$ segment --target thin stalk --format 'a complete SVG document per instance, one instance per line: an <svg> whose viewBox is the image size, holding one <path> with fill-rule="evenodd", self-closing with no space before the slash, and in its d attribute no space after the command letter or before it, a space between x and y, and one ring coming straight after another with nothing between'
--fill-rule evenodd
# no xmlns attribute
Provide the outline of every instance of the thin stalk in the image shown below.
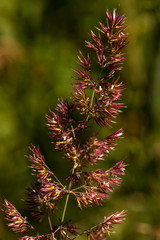
<svg viewBox="0 0 160 240"><path fill-rule="evenodd" d="M95 93L95 91L93 90L91 98L90 107L92 107L94 97ZM89 117L89 113L86 119L87 122L89 118Z"/></svg>
<svg viewBox="0 0 160 240"><path fill-rule="evenodd" d="M48 220L51 231L52 235L52 239L54 240L55 239L54 236L53 229L50 217L48 214Z"/></svg>
<svg viewBox="0 0 160 240"><path fill-rule="evenodd" d="M53 172L52 172L46 164L45 166L48 170L49 172L50 170L50 172L60 185L64 188L64 186L63 185Z"/></svg>
<svg viewBox="0 0 160 240"><path fill-rule="evenodd" d="M73 240L84 234L89 233L94 229L99 226L102 226L103 224L104 223L100 223L92 227L88 230L84 230L84 231L78 234L78 235L71 239L72 240Z"/></svg>
<svg viewBox="0 0 160 240"><path fill-rule="evenodd" d="M70 181L68 188L68 192L65 203L62 215L61 222L62 224L64 221L65 216L68 203L70 194L69 192L70 192L72 186L72 182ZM73 126L72 127L72 131L74 139L76 139L76 138ZM74 174L74 167L72 170L72 174Z"/></svg>
<svg viewBox="0 0 160 240"><path fill-rule="evenodd" d="M69 193L70 195L69 191L71 190L72 184L71 182L69 183L68 192L65 203L62 215L61 223L63 223L66 212L67 207L69 199ZM90 107L92 107L95 94L95 91L93 90L91 98ZM73 126L72 127L72 131L74 139L76 139L76 138ZM89 113L86 119L87 122L89 118L89 117ZM74 167L72 170L72 174L74 174ZM101 71L102 73L102 70Z"/></svg>
<svg viewBox="0 0 160 240"><path fill-rule="evenodd" d="M93 88L92 96L91 96L90 109L93 105L93 102L95 94L95 90ZM103 69L102 68L99 74L98 79L99 79L102 73ZM89 113L86 119L87 122L89 118L89 117ZM97 81L96 86L98 83Z"/></svg>
<svg viewBox="0 0 160 240"><path fill-rule="evenodd" d="M63 185L53 172L52 173L52 174L59 184L64 188L64 186Z"/></svg>
<svg viewBox="0 0 160 240"><path fill-rule="evenodd" d="M70 194L68 193L66 199L64 207L62 216L61 223L63 223L66 212L67 207L69 199ZM69 192L71 189L72 185L71 181L69 184L68 191ZM72 175L74 172L75 171L72 171Z"/></svg>
<svg viewBox="0 0 160 240"><path fill-rule="evenodd" d="M77 190L85 187L85 185L82 185L82 186L72 189L72 192L77 191Z"/></svg>

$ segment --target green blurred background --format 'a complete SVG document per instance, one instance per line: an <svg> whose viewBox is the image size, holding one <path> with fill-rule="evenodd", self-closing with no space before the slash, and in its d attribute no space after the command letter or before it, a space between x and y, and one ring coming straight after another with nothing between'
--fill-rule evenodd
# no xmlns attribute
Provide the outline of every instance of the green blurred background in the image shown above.
<svg viewBox="0 0 160 240"><path fill-rule="evenodd" d="M104 169L125 157L128 165L122 185L115 192L103 207L89 208L81 211L74 207L74 203L71 199L66 217L73 218L74 223L87 228L102 220L104 216L123 209L128 209L127 218L124 224L116 227L117 234L111 235L111 239L118 240L128 239L133 240L160 240L160 5L159 0L60 0L0 0L0 7L0 197L4 196L16 206L23 215L27 214L24 204L20 199L24 198L25 188L29 186L32 181L27 160L24 155L29 154L28 146L32 143L40 146L41 151L46 157L48 164L58 176L64 175L68 165L63 163L64 159L53 149L46 125L45 115L49 113L49 108L54 109L58 98L66 98L71 95L73 79L73 68L76 64L78 49L84 49L84 40L88 40L88 31L98 25L98 20L105 21L105 12L107 8L111 9L119 7L121 13L126 13L129 35L129 44L125 50L127 54L124 68L121 72L121 78L127 84L123 99L127 106L118 119L118 124L113 126L113 131L123 126L125 137L116 148L116 150L103 165ZM0 240L9 239L18 239L18 236L14 234L6 227L3 212L0 212ZM47 230L48 226L44 222L39 229ZM106 137L108 129L101 131L101 136Z"/></svg>

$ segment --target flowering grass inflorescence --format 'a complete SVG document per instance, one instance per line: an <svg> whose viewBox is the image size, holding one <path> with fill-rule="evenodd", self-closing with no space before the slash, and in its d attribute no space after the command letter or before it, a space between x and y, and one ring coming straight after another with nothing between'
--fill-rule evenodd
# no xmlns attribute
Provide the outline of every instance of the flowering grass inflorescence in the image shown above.
<svg viewBox="0 0 160 240"><path fill-rule="evenodd" d="M99 139L97 134L93 133L89 138L82 141L80 136L91 126L91 122L97 124L101 127L110 127L115 122L115 118L124 106L120 99L124 89L124 85L119 76L115 76L116 72L122 69L122 65L124 61L124 53L121 53L121 49L126 45L127 35L124 31L126 28L124 15L120 15L118 11L114 8L113 12L106 11L106 25L100 22L97 28L97 34L90 30L90 41L86 41L86 45L89 49L89 53L85 56L80 50L78 60L79 69L74 69L75 75L75 82L73 89L72 97L68 100L59 99L59 100L54 112L50 111L48 118L48 125L55 148L64 154L71 164L71 170L62 183L47 165L44 157L38 148L31 146L31 154L28 158L30 162L30 167L35 179L34 185L27 189L27 198L26 202L28 209L35 218L42 221L43 217L47 215L50 228L50 233L43 235L30 236L26 235L20 238L21 240L46 239L58 240L61 239L77 239L81 234L86 234L88 240L92 240L96 239L101 240L107 239L114 225L123 222L125 215L125 211L115 213L108 217L104 217L104 220L100 223L87 230L80 230L75 226L70 224L65 220L65 216L70 194L75 198L75 202L79 208L88 207L94 204L99 205L105 200L114 189L114 187L119 185L126 166L122 160L108 170L98 169L91 171L89 167L97 164L104 159L112 151L124 132L120 129L103 139ZM7 199L4 200L6 218L9 222L8 226L14 231L20 233L25 233L30 230L34 229L28 222ZM50 214L55 214L55 209L58 209L57 203L63 198L66 198L60 222L59 226L55 226L51 223ZM97 66L100 73L96 80L93 77L93 61ZM90 53L95 54L91 59ZM83 115L77 119L76 115Z"/></svg>

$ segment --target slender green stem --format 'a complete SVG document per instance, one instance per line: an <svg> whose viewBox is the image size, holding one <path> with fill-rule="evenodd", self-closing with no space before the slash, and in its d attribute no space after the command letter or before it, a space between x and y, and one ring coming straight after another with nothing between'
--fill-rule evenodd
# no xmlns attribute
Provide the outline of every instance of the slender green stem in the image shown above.
<svg viewBox="0 0 160 240"><path fill-rule="evenodd" d="M90 107L90 109L93 105L93 102L95 94L95 90L93 90L91 98ZM100 71L98 79L99 79L103 70L101 68L101 71ZM89 113L86 119L87 122L89 118L89 117Z"/></svg>
<svg viewBox="0 0 160 240"><path fill-rule="evenodd" d="M69 197L70 193L69 193L71 189L72 185L72 184L71 180L68 187L68 193L66 198L64 207L61 220L61 223L63 223L65 217L67 206L68 205ZM72 129L72 131L74 139L76 139L76 138L73 126L71 127ZM72 170L72 174L74 174L74 167Z"/></svg>
<svg viewBox="0 0 160 240"><path fill-rule="evenodd" d="M95 96L95 91L93 90L91 98L90 106L91 108L93 104L94 94ZM87 122L89 118L89 117L89 113L86 119Z"/></svg>
<svg viewBox="0 0 160 240"><path fill-rule="evenodd" d="M62 215L61 223L63 223L66 212L67 207L69 199L69 195L70 195L69 191L71 190L72 184L71 182L69 183L68 192L65 203ZM95 94L95 91L93 90L91 98L90 107L92 107ZM75 134L73 127L72 125L72 131L74 139L76 139ZM87 122L89 118L89 117L89 113L86 119ZM72 170L72 175L74 172L74 167Z"/></svg>
<svg viewBox="0 0 160 240"><path fill-rule="evenodd" d="M61 223L63 223L66 212L67 207L70 194L68 192L66 199L64 207L62 216ZM70 191L71 187L72 183L71 185L71 181L69 185L68 191Z"/></svg>
<svg viewBox="0 0 160 240"><path fill-rule="evenodd" d="M95 93L95 91L93 91L91 99L91 102L90 106L92 107L94 97Z"/></svg>
<svg viewBox="0 0 160 240"><path fill-rule="evenodd" d="M63 223L66 212L67 207L70 194L69 191L70 191L72 186L72 182L69 183L68 192L65 203L62 215L61 223ZM72 171L72 174L74 174L74 168Z"/></svg>

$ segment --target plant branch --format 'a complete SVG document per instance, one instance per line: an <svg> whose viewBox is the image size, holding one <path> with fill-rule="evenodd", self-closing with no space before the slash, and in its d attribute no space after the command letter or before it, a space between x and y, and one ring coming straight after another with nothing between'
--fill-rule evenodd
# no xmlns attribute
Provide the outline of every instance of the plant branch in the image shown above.
<svg viewBox="0 0 160 240"><path fill-rule="evenodd" d="M48 214L48 220L51 231L52 235L52 239L55 240L54 236L53 229L50 217Z"/></svg>
<svg viewBox="0 0 160 240"><path fill-rule="evenodd" d="M70 192L72 185L71 181L70 181L68 189L68 192L65 203L62 215L61 223L62 223L64 222L64 218L65 216L68 203L70 194L69 192ZM72 174L74 173L73 171Z"/></svg>

